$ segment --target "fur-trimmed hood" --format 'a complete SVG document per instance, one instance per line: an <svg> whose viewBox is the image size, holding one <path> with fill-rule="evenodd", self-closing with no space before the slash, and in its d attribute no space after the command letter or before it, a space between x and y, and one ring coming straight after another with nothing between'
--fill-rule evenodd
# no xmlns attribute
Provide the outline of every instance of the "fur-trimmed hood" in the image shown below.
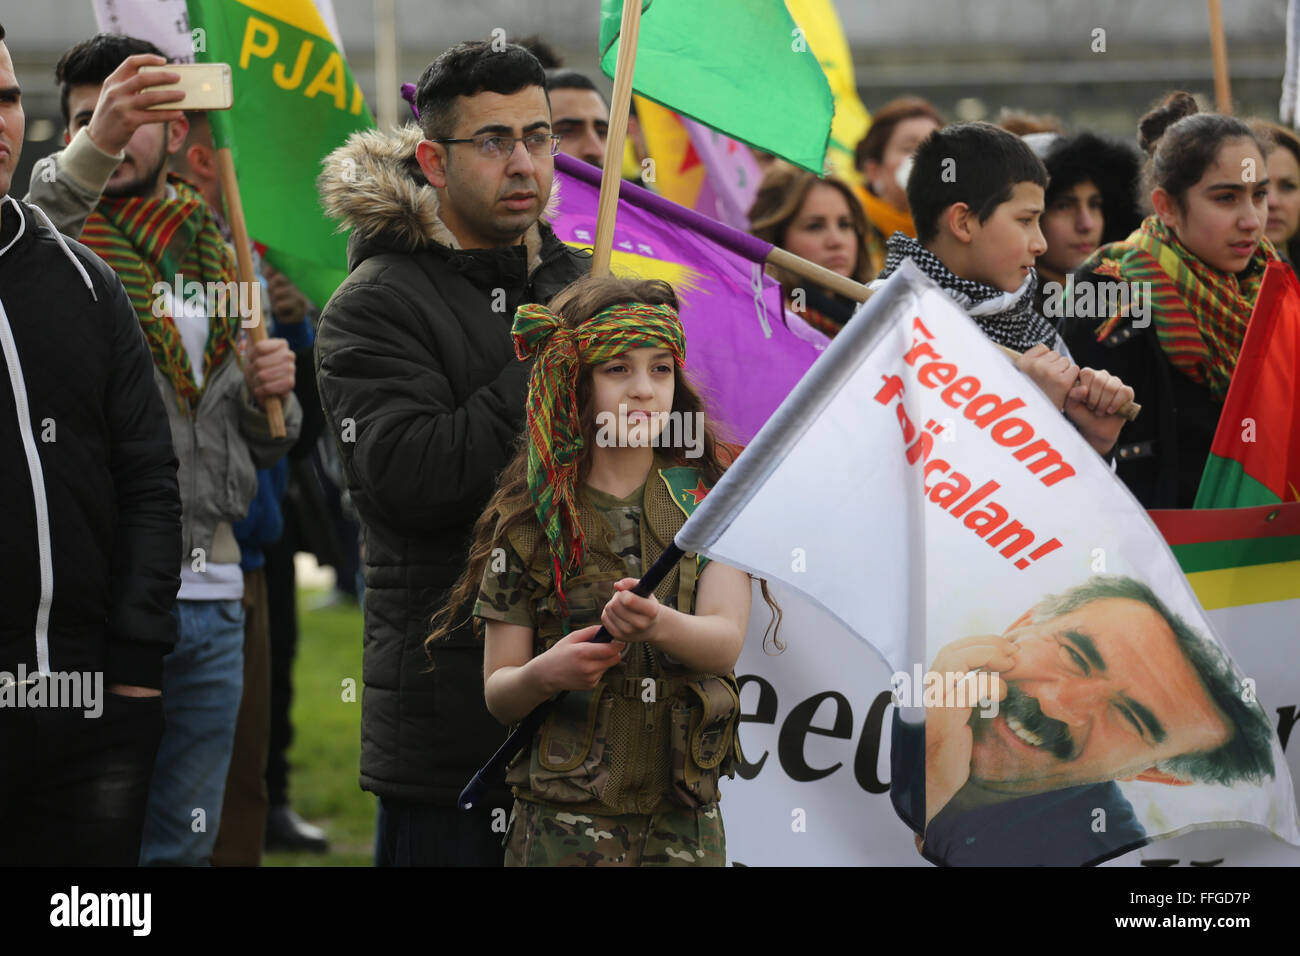
<svg viewBox="0 0 1300 956"><path fill-rule="evenodd" d="M1059 136L1047 144L1041 156L1051 179L1045 192L1048 205L1063 192L1086 180L1094 183L1102 196L1104 227L1102 244L1125 239L1143 220L1139 197L1140 159L1136 150L1126 143L1083 131L1071 136Z"/></svg>
<svg viewBox="0 0 1300 956"><path fill-rule="evenodd" d="M462 248L439 216L440 201L436 189L427 182L416 160L416 148L423 135L417 125L409 124L389 132L373 129L353 133L345 144L326 156L317 184L325 214L340 221L339 230L352 229L349 245L349 270L365 259L381 251L412 252L433 242L453 250ZM540 263L543 237L538 223L532 224L524 235L530 273ZM558 207L559 184L554 180L549 199L538 221L547 223Z"/></svg>

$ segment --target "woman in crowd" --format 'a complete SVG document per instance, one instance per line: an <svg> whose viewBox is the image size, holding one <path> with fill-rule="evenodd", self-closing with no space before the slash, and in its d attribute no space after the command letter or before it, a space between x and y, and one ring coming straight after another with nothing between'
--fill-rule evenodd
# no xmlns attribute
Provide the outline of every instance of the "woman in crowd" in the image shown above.
<svg viewBox="0 0 1300 956"><path fill-rule="evenodd" d="M866 250L867 222L850 186L833 176L821 177L783 162L774 162L765 174L749 213L752 234L818 265L859 282L866 282L871 275ZM819 331L833 338L852 314L858 304L771 265L768 270L782 285L785 307Z"/></svg>
<svg viewBox="0 0 1300 956"><path fill-rule="evenodd" d="M1036 306L1040 313L1054 321L1063 315L1060 298L1071 275L1103 244L1126 239L1142 220L1138 204L1139 157L1132 147L1084 131L1069 137L1045 131L1022 136L1044 163L1050 175L1040 227L1049 248L1035 262L1040 281Z"/></svg>
<svg viewBox="0 0 1300 956"><path fill-rule="evenodd" d="M1265 232L1280 254L1295 268L1300 254L1300 218L1300 139L1294 131L1274 123L1263 121L1254 121L1251 128L1265 151L1269 179L1268 214Z"/></svg>
<svg viewBox="0 0 1300 956"><path fill-rule="evenodd" d="M915 239L916 232L908 208L906 194L906 165L919 144L934 130L944 126L944 120L935 107L922 98L903 97L889 102L875 113L867 133L856 147L855 163L867 188L856 190L869 224L867 251L872 278L883 268L888 237L898 230Z"/></svg>
<svg viewBox="0 0 1300 956"><path fill-rule="evenodd" d="M1142 504L1150 508L1191 508L1266 264L1277 255L1264 233L1269 195L1261 177L1245 177L1242 170L1265 167L1260 145L1245 122L1229 116L1200 113L1191 94L1174 93L1140 120L1139 143L1148 156L1146 181L1154 211L1128 239L1103 246L1082 265L1078 283L1095 282L1095 294L1122 295L1122 305L1107 315L1077 317L1066 325L1066 339L1077 362L1110 370L1132 386L1144 411L1122 431L1114 453L1119 474Z"/></svg>

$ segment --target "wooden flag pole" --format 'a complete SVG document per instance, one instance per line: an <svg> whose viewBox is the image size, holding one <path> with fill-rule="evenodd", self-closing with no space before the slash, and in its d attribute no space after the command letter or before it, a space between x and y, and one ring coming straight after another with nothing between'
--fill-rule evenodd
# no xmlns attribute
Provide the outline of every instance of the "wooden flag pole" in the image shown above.
<svg viewBox="0 0 1300 956"><path fill-rule="evenodd" d="M613 233L621 180L621 170L631 103L632 87L641 10L641 0L624 0L617 50L609 129L604 157L591 271L591 276L606 276L610 274Z"/></svg>
<svg viewBox="0 0 1300 956"><path fill-rule="evenodd" d="M379 129L387 131L398 126L397 95L393 92L400 88L398 59L399 51L396 28L395 0L374 0L375 67L378 90L389 91L377 99L376 106L376 118Z"/></svg>
<svg viewBox="0 0 1300 956"><path fill-rule="evenodd" d="M262 317L261 287L253 267L250 243L230 147L221 147L217 151L220 178L235 249L241 288L254 290L248 299L252 309L253 325L248 329L250 341L255 344L268 337ZM281 401L278 397L270 397L263 402L272 438L282 438L287 436Z"/></svg>
<svg viewBox="0 0 1300 956"><path fill-rule="evenodd" d="M1229 116L1232 111L1232 103L1226 41L1222 19L1221 0L1208 0L1209 9L1210 33L1215 81L1217 111Z"/></svg>
<svg viewBox="0 0 1300 956"><path fill-rule="evenodd" d="M874 293L867 286L818 265L778 247L774 247L767 257L767 262L797 275L819 286L858 302L866 302ZM1131 422L1136 418L1142 408L1139 404L1131 401L1120 408L1118 412ZM1014 360L1021 357L1021 353L1001 345L996 346Z"/></svg>
<svg viewBox="0 0 1300 956"><path fill-rule="evenodd" d="M766 259L767 263L795 274L818 286L837 293L854 301L865 302L873 295L872 291L865 285L814 263L774 245Z"/></svg>

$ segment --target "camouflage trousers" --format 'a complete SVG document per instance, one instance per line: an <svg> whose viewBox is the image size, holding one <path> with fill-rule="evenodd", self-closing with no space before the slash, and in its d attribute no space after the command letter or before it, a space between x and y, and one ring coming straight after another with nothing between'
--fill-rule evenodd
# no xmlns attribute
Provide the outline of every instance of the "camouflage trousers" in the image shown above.
<svg viewBox="0 0 1300 956"><path fill-rule="evenodd" d="M716 803L697 809L673 806L652 814L607 816L578 812L516 799L504 841L506 866L725 866L725 837L720 809Z"/></svg>

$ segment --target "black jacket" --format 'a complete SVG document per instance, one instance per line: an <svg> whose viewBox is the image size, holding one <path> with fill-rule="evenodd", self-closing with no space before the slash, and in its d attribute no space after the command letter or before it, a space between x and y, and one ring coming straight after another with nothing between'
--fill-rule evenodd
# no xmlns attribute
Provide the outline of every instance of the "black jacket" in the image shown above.
<svg viewBox="0 0 1300 956"><path fill-rule="evenodd" d="M162 658L177 642L173 609L180 576L181 510L171 433L154 377L154 363L134 310L117 276L85 246L57 235L39 210L8 197L0 201L0 334L5 360L0 370L0 456L5 517L4 547L0 551L0 669L13 673L19 663L56 672L105 671L104 682L162 687Z"/></svg>
<svg viewBox="0 0 1300 956"><path fill-rule="evenodd" d="M1124 425L1113 452L1117 473L1145 508L1192 508L1223 405L1213 399L1207 386L1196 383L1174 367L1161 347L1153 323L1137 329L1132 318L1126 318L1100 343L1094 334L1101 321L1096 319L1067 319L1062 334L1077 365L1105 370L1115 374L1134 389L1135 399L1143 408L1137 419ZM1075 283L1105 281L1090 272L1079 275Z"/></svg>
<svg viewBox="0 0 1300 956"><path fill-rule="evenodd" d="M361 132L329 157L319 183L326 211L354 229L349 245L349 275L322 312L317 339L317 379L327 423L339 445L347 483L362 523L366 574L361 786L382 796L451 806L463 786L505 738L505 728L488 714L482 692L482 644L466 625L435 649L432 672L424 648L431 620L465 566L472 526L485 505L524 425L528 365L516 359L509 331L519 304L545 301L588 270L587 258L561 243L546 225L531 226L521 247L461 251L438 216L437 196L413 161L419 130L409 127L393 133ZM502 804L510 800L503 786L491 795Z"/></svg>

